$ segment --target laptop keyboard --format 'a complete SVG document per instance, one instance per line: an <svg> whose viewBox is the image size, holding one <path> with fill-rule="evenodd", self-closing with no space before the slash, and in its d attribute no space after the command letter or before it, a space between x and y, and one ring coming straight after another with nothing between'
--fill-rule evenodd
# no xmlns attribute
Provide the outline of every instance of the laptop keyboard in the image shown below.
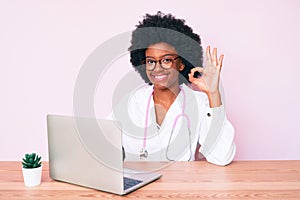
<svg viewBox="0 0 300 200"><path fill-rule="evenodd" d="M127 189L136 185L142 182L142 181L130 178L124 177L124 190L128 190Z"/></svg>

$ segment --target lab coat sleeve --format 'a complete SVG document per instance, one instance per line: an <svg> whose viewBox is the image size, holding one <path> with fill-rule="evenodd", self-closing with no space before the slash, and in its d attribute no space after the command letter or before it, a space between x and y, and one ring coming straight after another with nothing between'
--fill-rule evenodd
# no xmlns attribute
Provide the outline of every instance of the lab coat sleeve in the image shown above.
<svg viewBox="0 0 300 200"><path fill-rule="evenodd" d="M199 143L201 144L199 151L203 154L207 161L214 164L219 165L225 166L232 162L236 151L236 147L234 141L234 129L231 123L227 119L225 114L225 110L223 104L219 107L213 108L207 108L207 113L204 117L204 122L201 127Z"/></svg>

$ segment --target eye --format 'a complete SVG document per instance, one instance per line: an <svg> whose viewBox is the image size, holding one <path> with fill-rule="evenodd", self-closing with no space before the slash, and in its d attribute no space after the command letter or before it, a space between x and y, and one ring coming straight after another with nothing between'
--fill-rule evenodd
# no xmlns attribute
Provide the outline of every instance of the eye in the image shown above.
<svg viewBox="0 0 300 200"><path fill-rule="evenodd" d="M167 64L172 62L172 59L170 58L165 58L161 60L163 61L162 62Z"/></svg>
<svg viewBox="0 0 300 200"><path fill-rule="evenodd" d="M155 60L147 59L146 62L146 64L154 64L155 62Z"/></svg>

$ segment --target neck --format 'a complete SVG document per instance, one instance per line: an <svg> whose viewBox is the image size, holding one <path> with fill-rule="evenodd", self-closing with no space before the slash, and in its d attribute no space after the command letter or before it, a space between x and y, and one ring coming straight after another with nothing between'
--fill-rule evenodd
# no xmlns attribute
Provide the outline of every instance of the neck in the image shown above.
<svg viewBox="0 0 300 200"><path fill-rule="evenodd" d="M158 104L159 104L169 107L167 106L172 104L172 103L176 98L180 91L180 90L179 86L172 88L158 88L154 86L153 98L155 103Z"/></svg>
<svg viewBox="0 0 300 200"><path fill-rule="evenodd" d="M179 93L180 91L180 89L178 85L175 87L170 88L166 88L158 87L154 86L153 97L155 108L156 120L157 124L161 125L167 112Z"/></svg>

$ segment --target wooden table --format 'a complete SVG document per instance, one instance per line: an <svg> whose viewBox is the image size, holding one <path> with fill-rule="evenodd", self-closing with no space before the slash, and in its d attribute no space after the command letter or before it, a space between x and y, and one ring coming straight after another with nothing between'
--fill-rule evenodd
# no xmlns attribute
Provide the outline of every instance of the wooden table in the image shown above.
<svg viewBox="0 0 300 200"><path fill-rule="evenodd" d="M266 199L279 200L300 199L300 160L297 161L236 161L226 167L216 166L203 161L193 162L175 162L159 171L163 174L162 178L144 187L125 196L119 196L99 191L65 183L54 181L49 178L48 163L44 162L42 181L42 185L35 187L25 187L23 182L20 162L0 162L0 200L14 199L12 200L21 199L31 200L40 199L70 200L83 199L131 199L185 199L189 200L194 199Z"/></svg>

